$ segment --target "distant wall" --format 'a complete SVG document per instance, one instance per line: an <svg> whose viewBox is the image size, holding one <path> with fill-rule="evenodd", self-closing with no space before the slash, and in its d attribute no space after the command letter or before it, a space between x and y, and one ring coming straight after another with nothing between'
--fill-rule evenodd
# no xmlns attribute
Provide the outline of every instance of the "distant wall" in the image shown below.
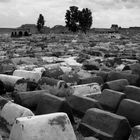
<svg viewBox="0 0 140 140"><path fill-rule="evenodd" d="M11 33L13 29L14 28L0 28L0 34L11 34Z"/></svg>

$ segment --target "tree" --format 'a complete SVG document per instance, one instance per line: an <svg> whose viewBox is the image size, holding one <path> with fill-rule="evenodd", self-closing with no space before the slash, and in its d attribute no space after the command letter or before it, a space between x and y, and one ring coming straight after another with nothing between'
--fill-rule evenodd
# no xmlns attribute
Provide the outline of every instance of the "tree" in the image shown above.
<svg viewBox="0 0 140 140"><path fill-rule="evenodd" d="M79 12L78 7L74 6L71 6L69 10L68 9L65 16L65 20L67 21L65 21L66 25L66 28L67 26L70 31L74 32L78 31L79 27L79 14L80 10Z"/></svg>
<svg viewBox="0 0 140 140"><path fill-rule="evenodd" d="M80 30L84 32L84 33L88 32L86 31L89 30L92 24L92 12L87 8L84 9L83 8L79 15L79 26Z"/></svg>
<svg viewBox="0 0 140 140"><path fill-rule="evenodd" d="M92 12L87 8L82 9L82 11L78 10L78 7L74 6L71 6L69 10L68 9L65 16L65 20L66 26L70 31L75 32L79 30L83 31L84 33L88 32L86 31L89 30L92 24Z"/></svg>
<svg viewBox="0 0 140 140"><path fill-rule="evenodd" d="M40 14L37 22L37 28L40 33L43 28L45 23L45 22L44 18L42 14Z"/></svg>

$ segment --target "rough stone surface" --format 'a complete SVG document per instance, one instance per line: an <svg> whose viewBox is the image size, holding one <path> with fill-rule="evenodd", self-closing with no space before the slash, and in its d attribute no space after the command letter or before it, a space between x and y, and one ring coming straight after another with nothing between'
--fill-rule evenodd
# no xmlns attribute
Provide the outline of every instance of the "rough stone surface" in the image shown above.
<svg viewBox="0 0 140 140"><path fill-rule="evenodd" d="M125 87L125 86L129 85L128 81L125 79L118 79L120 80L115 80L107 82L104 84L102 90L105 89L111 89L117 91L123 91Z"/></svg>
<svg viewBox="0 0 140 140"><path fill-rule="evenodd" d="M80 84L84 84L95 83L93 82L100 84L100 85L104 83L104 82L101 76L91 76L93 77L85 78L79 78L79 80L77 84L82 85Z"/></svg>
<svg viewBox="0 0 140 140"><path fill-rule="evenodd" d="M74 111L74 112L80 116L83 116L88 109L93 108L100 108L101 109L102 108L98 101L94 99L88 98L90 97L85 97L77 95L73 95L69 97L68 96L67 100L69 103L71 107Z"/></svg>
<svg viewBox="0 0 140 140"><path fill-rule="evenodd" d="M28 109L17 104L13 103L9 101L10 102L6 103L2 109L1 114L0 114L2 118L6 121L9 128L10 130L11 128L14 123L15 119L19 117L32 116L34 115L32 111Z"/></svg>
<svg viewBox="0 0 140 140"><path fill-rule="evenodd" d="M130 85L137 85L137 82L139 78L139 76L137 75L124 72L117 72L113 71L115 72L111 72L108 74L107 81L111 81L121 79L127 79Z"/></svg>
<svg viewBox="0 0 140 140"><path fill-rule="evenodd" d="M81 85L71 86L72 87L71 90L72 88L72 93L76 95L86 96L89 95L96 94L100 94L101 92L101 88L99 84L97 83L91 83L89 84L85 84Z"/></svg>
<svg viewBox="0 0 140 140"><path fill-rule="evenodd" d="M70 91L71 88L69 87L65 81L61 80L54 79L52 78L44 77L40 79L38 83L40 84L38 84L40 89L43 90L49 91L47 92L57 96L62 97L69 96L71 94Z"/></svg>
<svg viewBox="0 0 140 140"><path fill-rule="evenodd" d="M33 108L37 109L35 108L37 107L41 94L44 93L49 93L45 90L38 90L34 91L20 92L16 93L14 98L14 102L28 108L34 109Z"/></svg>
<svg viewBox="0 0 140 140"><path fill-rule="evenodd" d="M6 103L8 103L8 100L0 96L0 113Z"/></svg>
<svg viewBox="0 0 140 140"><path fill-rule="evenodd" d="M97 76L101 76L104 81L105 82L106 82L108 74L108 72L103 71L99 71L95 74L97 74Z"/></svg>
<svg viewBox="0 0 140 140"><path fill-rule="evenodd" d="M136 126L132 129L132 130L131 134L129 138L129 140L140 140L140 125Z"/></svg>
<svg viewBox="0 0 140 140"><path fill-rule="evenodd" d="M131 126L139 125L140 123L140 118L139 120L140 116L140 112L139 114L140 110L140 102L138 102L133 100L127 99L123 99L125 100L122 100L117 111L117 114L125 117L128 119Z"/></svg>
<svg viewBox="0 0 140 140"><path fill-rule="evenodd" d="M33 81L34 82L38 82L41 78L41 76L39 72L33 71L20 70L16 70L13 72L13 76L17 76L22 77L27 80Z"/></svg>
<svg viewBox="0 0 140 140"><path fill-rule="evenodd" d="M99 140L94 137L85 137L84 140Z"/></svg>
<svg viewBox="0 0 140 140"><path fill-rule="evenodd" d="M124 92L125 93L127 98L130 99L137 101L139 101L140 103L140 88L135 86L134 86L129 85L125 87Z"/></svg>
<svg viewBox="0 0 140 140"><path fill-rule="evenodd" d="M6 93L6 91L4 83L0 80L0 95L2 95Z"/></svg>
<svg viewBox="0 0 140 140"><path fill-rule="evenodd" d="M76 140L76 137L73 130L72 126L68 117L65 113L52 113L54 114L42 115L31 117L23 117L16 119L16 120L12 129L11 132L9 140L47 140L58 140L56 139L63 140Z"/></svg>
<svg viewBox="0 0 140 140"><path fill-rule="evenodd" d="M52 113L59 112L63 112L67 113L72 123L74 122L73 114L70 106L67 102L65 98L61 98L50 94L44 93L46 94L42 94L39 100L39 101L36 111L36 115L39 115Z"/></svg>
<svg viewBox="0 0 140 140"><path fill-rule="evenodd" d="M113 112L116 112L119 105L122 99L124 99L126 97L124 93L108 89L104 89L106 90L103 90L103 92L97 96L92 95L94 96L91 97L99 101L100 104L102 105L103 109Z"/></svg>
<svg viewBox="0 0 140 140"><path fill-rule="evenodd" d="M86 113L79 126L80 133L81 131L84 136L93 136L102 140L128 140L129 136L131 132L131 129L129 125L128 120L124 117L118 115L105 111L95 108L91 108L93 109L89 109Z"/></svg>

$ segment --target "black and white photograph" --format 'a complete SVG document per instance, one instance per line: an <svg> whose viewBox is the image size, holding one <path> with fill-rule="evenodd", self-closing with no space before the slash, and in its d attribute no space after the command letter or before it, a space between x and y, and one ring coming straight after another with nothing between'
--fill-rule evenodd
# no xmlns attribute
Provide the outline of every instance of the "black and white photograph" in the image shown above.
<svg viewBox="0 0 140 140"><path fill-rule="evenodd" d="M0 0L0 140L140 140L140 0Z"/></svg>

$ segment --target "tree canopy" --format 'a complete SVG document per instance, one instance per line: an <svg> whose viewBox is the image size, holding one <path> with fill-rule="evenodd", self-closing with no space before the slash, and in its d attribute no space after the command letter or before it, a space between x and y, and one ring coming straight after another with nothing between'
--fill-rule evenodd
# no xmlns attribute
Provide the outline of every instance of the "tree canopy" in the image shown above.
<svg viewBox="0 0 140 140"><path fill-rule="evenodd" d="M69 30L73 32L75 32L79 30L83 31L85 34L87 30L89 30L92 24L92 12L87 8L82 9L82 11L80 11L78 7L74 6L72 6L69 8L70 9L66 11L65 19L66 27L68 27Z"/></svg>
<svg viewBox="0 0 140 140"><path fill-rule="evenodd" d="M66 27L68 27L68 29L74 32L78 31L79 25L79 12L78 7L74 6L71 6L69 11L68 9L65 16L66 22Z"/></svg>
<svg viewBox="0 0 140 140"><path fill-rule="evenodd" d="M79 26L82 31L86 33L87 30L89 30L92 24L92 12L87 8L83 9L80 13L79 18Z"/></svg>
<svg viewBox="0 0 140 140"><path fill-rule="evenodd" d="M37 23L37 28L40 33L43 28L45 23L44 16L41 14L40 13Z"/></svg>

